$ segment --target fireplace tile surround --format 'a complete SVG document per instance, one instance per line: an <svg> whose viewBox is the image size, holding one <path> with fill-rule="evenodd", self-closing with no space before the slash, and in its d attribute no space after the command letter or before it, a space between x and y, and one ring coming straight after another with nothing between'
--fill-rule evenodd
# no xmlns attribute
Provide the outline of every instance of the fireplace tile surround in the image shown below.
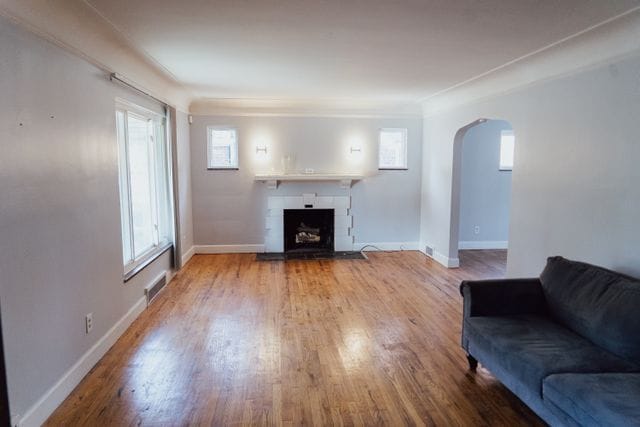
<svg viewBox="0 0 640 427"><path fill-rule="evenodd" d="M318 196L312 192L298 196L268 196L267 213L265 224L265 252L284 252L284 234L283 223L284 209L334 209L334 251L353 251L354 239L352 232L352 218L350 214L351 202L350 196Z"/></svg>

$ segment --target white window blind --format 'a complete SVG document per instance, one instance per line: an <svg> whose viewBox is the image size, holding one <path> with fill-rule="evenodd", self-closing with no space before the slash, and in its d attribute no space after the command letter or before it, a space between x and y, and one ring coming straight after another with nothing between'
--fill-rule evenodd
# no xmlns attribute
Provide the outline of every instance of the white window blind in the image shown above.
<svg viewBox="0 0 640 427"><path fill-rule="evenodd" d="M209 169L238 169L238 152L237 131L233 128L228 128L208 127L207 161Z"/></svg>
<svg viewBox="0 0 640 427"><path fill-rule="evenodd" d="M379 169L407 169L407 129L381 129L379 137Z"/></svg>
<svg viewBox="0 0 640 427"><path fill-rule="evenodd" d="M500 151L500 155L499 170L506 171L511 171L513 168L514 159L515 137L513 131L509 130L505 130L501 132Z"/></svg>

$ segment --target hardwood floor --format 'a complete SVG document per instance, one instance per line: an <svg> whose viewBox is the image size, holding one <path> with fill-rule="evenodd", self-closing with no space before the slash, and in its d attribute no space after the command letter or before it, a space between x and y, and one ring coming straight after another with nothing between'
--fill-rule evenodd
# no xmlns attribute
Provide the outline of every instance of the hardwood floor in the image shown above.
<svg viewBox="0 0 640 427"><path fill-rule="evenodd" d="M505 273L506 251L466 251L461 254L462 269L447 270L418 252L408 252L369 253L369 260L257 262L252 254L196 255L136 321L48 420L47 425L127 426L214 425L437 425L486 426L544 425L540 420L521 402L482 368L469 373L464 353L459 345L461 325L461 298L457 288L462 279L500 277Z"/></svg>

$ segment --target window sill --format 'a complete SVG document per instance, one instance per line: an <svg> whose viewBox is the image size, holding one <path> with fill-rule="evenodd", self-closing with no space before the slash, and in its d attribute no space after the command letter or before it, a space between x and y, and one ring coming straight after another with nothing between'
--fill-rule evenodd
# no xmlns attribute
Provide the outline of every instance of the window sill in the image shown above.
<svg viewBox="0 0 640 427"><path fill-rule="evenodd" d="M123 282L126 283L134 277L143 270L154 261L162 255L169 250L173 248L173 243L168 243L159 247L148 255L135 267L130 271L125 274L123 278Z"/></svg>

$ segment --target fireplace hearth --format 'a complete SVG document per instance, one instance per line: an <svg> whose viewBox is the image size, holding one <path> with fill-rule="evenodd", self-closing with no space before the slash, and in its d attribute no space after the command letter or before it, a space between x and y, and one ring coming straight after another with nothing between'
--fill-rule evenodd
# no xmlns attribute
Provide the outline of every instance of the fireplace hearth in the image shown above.
<svg viewBox="0 0 640 427"><path fill-rule="evenodd" d="M284 209L283 214L284 249L285 253L322 252L334 252L334 209Z"/></svg>

